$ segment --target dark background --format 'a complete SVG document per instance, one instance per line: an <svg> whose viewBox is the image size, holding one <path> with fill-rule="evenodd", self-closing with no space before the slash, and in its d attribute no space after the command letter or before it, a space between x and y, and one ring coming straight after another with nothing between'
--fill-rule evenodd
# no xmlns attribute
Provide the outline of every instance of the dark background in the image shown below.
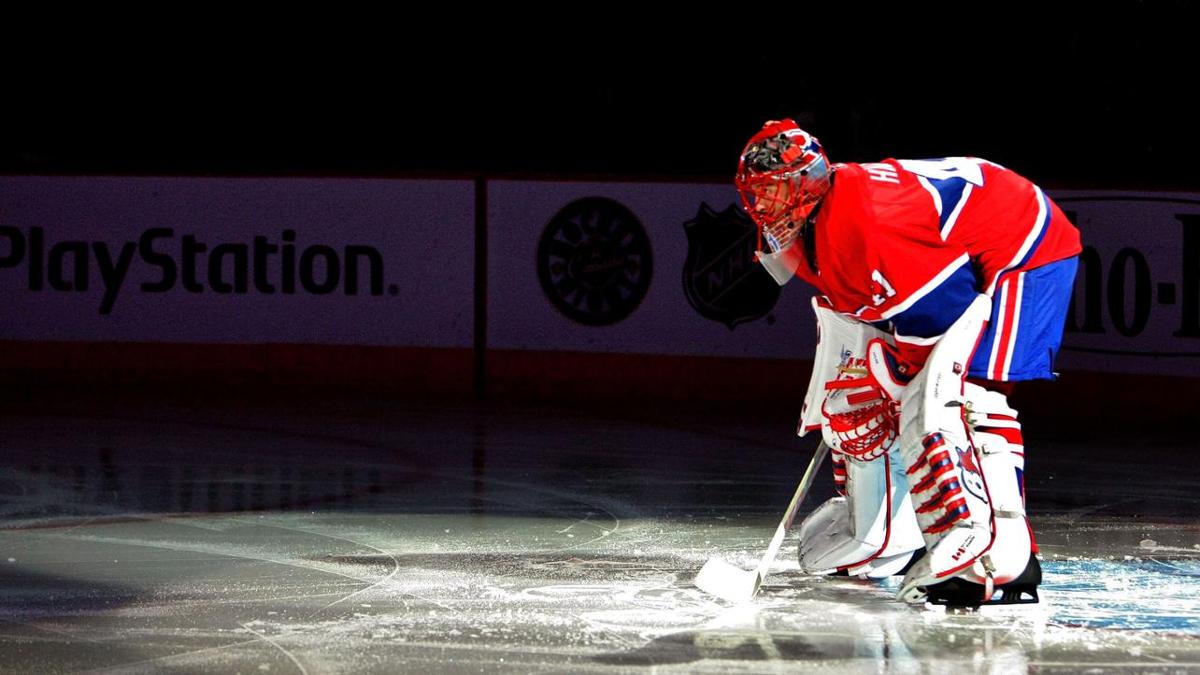
<svg viewBox="0 0 1200 675"><path fill-rule="evenodd" d="M834 10L801 4L722 7L654 20L628 7L598 15L586 5L560 16L516 7L499 15L452 7L447 14L349 17L235 16L214 11L199 17L137 17L147 28L91 28L82 16L68 32L42 23L9 23L0 136L0 171L12 173L100 173L369 175L469 173L729 179L743 143L767 118L794 117L822 140L834 162L970 154L1003 163L1047 185L1193 189L1200 186L1200 133L1196 131L1197 43L1200 28L1193 2L1118 2L1044 7L1009 4L966 10L961 3L886 10L864 4Z"/></svg>

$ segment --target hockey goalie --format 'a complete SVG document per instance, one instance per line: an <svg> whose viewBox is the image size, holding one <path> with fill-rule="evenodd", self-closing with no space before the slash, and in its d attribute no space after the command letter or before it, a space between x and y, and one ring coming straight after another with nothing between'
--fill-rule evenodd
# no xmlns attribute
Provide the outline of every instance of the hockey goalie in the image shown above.
<svg viewBox="0 0 1200 675"><path fill-rule="evenodd" d="M808 573L844 573L872 578L903 574L899 595L903 601L962 606L1036 601L1041 574L1024 498L1024 443L1018 416L1007 400L1016 381L1054 378L1053 363L1060 345L1080 249L1079 232L1040 188L1011 170L973 157L830 164L819 141L790 120L770 121L745 145L735 180L742 202L759 229L759 261L780 285L797 276L819 291L813 302L820 335L798 431L802 435L819 430L832 452L838 496L819 507L800 524L800 565Z"/></svg>

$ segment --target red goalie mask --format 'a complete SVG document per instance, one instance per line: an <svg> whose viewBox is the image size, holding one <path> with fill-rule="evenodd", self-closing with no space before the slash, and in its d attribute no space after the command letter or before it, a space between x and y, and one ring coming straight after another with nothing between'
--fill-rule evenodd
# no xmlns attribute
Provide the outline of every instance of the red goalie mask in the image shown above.
<svg viewBox="0 0 1200 675"><path fill-rule="evenodd" d="M779 121L769 121L747 144L741 156L735 182L745 208L759 228L759 249L764 238L771 253L783 250L796 238L808 217L831 186L829 162L818 140L803 130L790 118Z"/></svg>

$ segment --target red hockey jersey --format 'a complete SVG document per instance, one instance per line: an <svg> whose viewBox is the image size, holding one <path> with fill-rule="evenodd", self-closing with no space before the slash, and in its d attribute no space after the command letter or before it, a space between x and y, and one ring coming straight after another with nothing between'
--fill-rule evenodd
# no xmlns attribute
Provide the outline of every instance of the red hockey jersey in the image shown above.
<svg viewBox="0 0 1200 675"><path fill-rule="evenodd" d="M836 165L832 188L821 203L813 233L815 269L802 259L796 273L826 296L836 310L892 330L904 361L919 370L936 340L952 325L979 292L992 294L1001 275L1009 269L1030 269L1079 254L1081 249L1079 232L1039 187L1010 170L978 158L955 157L932 160L887 160L877 163Z"/></svg>

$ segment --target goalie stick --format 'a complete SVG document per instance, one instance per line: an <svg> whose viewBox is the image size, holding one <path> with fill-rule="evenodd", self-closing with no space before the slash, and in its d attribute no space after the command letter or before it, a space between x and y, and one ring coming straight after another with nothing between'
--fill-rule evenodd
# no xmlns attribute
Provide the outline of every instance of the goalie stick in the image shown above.
<svg viewBox="0 0 1200 675"><path fill-rule="evenodd" d="M743 570L717 557L710 558L697 575L694 583L700 590L733 603L750 601L757 594L766 575L801 504L809 491L818 470L830 448L822 440L818 445L794 495L791 500L759 565L753 570Z"/></svg>

